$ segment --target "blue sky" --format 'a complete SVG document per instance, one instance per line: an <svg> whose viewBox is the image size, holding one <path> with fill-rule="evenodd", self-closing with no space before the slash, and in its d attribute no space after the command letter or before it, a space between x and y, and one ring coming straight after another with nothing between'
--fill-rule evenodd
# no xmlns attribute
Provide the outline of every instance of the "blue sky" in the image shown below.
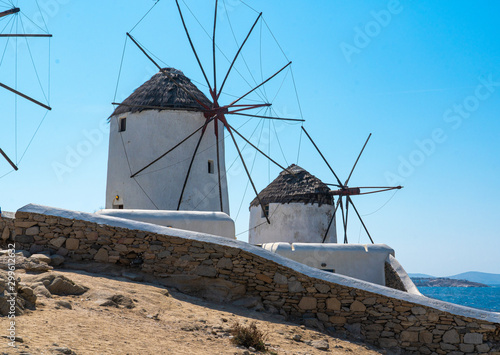
<svg viewBox="0 0 500 355"><path fill-rule="evenodd" d="M263 94L268 98L284 83L272 106L280 115L306 118L305 126L342 180L346 178L369 132L373 134L350 182L351 186L404 184L405 188L397 193L361 196L354 200L376 242L390 245L406 270L444 276L472 270L500 274L499 192L500 170L500 51L498 17L500 5L497 1L416 1L250 1L246 3L263 14L265 22L258 25L243 54L257 80L270 75L290 60L300 103L299 108L289 70ZM155 1L111 1L39 0L39 4L22 0L16 2L26 16L42 26L40 11L53 37L50 41L34 39L29 41L41 86L38 82L26 45L19 48L17 88L45 102L48 97L48 68L50 63L50 103L52 107L21 162L19 170L0 179L0 207L11 212L30 202L92 213L104 206L107 156L107 117L112 113L112 100L122 100L157 71L128 41L119 86L117 80L127 30L131 30ZM180 69L198 84L204 81L190 50L173 1L162 0L131 33L166 64ZM1 90L3 114L0 146L11 155L20 159L45 112L18 98L16 145L14 96ZM257 142L262 130L260 145L283 165L297 162L301 125L277 122L273 125L252 119L240 130ZM240 42L258 14L238 0L226 0L226 6L219 9L218 46L230 58L237 48L228 26L227 13ZM231 212L241 239L246 240L249 202L255 197L238 162L229 172ZM180 1L205 66L211 68L209 39L186 7L186 2L204 28L210 29L213 14L211 1ZM298 164L327 183L334 179L310 143L302 136ZM255 159L253 174L259 191L275 178L280 171L259 157ZM10 41L0 69L0 82L15 85L15 52ZM227 91L237 96L249 88L237 74L228 82ZM369 242L354 218L349 226L350 242ZM219 52L217 69L221 74L228 66ZM225 162L230 165L236 156L229 144ZM10 172L9 166L0 160L0 176ZM252 166L254 154L246 148L246 157ZM236 126L246 122L240 118L231 119ZM0 1L1 10L7 9L9 1ZM242 72L247 69L238 61L237 68ZM25 29L32 27L24 16Z"/></svg>

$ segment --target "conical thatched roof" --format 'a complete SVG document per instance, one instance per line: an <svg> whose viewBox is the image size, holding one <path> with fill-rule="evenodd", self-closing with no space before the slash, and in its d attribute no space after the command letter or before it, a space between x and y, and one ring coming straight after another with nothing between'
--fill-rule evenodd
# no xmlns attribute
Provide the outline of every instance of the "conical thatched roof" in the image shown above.
<svg viewBox="0 0 500 355"><path fill-rule="evenodd" d="M198 100L209 107L212 107L211 103L205 95L179 70L172 68L166 68L162 70L166 70L176 82L171 81L168 76L161 72L157 73L153 77L138 88L116 108L112 115L116 115L131 112L140 112L149 109L146 107L164 107L169 108L202 111L203 109L193 96ZM178 84L182 85L191 95L190 95L180 88Z"/></svg>
<svg viewBox="0 0 500 355"><path fill-rule="evenodd" d="M290 174L287 170L283 170L275 180L259 193L262 204L277 203L316 203L320 205L325 204L333 205L333 199L329 192L329 187L320 180L299 166L293 164L287 169L295 175ZM251 202L251 206L258 206L260 201L256 198Z"/></svg>

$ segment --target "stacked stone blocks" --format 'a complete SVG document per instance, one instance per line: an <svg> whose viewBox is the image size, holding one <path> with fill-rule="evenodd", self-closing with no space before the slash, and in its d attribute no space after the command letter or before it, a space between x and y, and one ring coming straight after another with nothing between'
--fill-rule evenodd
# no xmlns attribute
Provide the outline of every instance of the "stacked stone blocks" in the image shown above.
<svg viewBox="0 0 500 355"><path fill-rule="evenodd" d="M310 277L275 262L241 249L220 244L215 237L213 242L205 242L172 236L109 226L81 220L75 220L27 212L17 212L14 223L16 247L33 252L48 251L61 255L70 260L119 264L125 267L134 267L160 278L176 275L194 275L212 280L222 280L244 288L247 297L259 297L267 309L304 322L308 325L355 337L380 347L411 354L452 354L500 353L500 324L453 314L422 305Z"/></svg>

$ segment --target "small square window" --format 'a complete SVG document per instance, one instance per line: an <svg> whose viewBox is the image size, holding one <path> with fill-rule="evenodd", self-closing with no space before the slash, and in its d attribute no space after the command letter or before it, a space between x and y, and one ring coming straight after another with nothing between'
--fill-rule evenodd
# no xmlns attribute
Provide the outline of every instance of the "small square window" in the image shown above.
<svg viewBox="0 0 500 355"><path fill-rule="evenodd" d="M213 160L208 160L208 173L210 174L214 174L214 164Z"/></svg>
<svg viewBox="0 0 500 355"><path fill-rule="evenodd" d="M263 209L261 212L261 218L269 217L269 204L264 204Z"/></svg>
<svg viewBox="0 0 500 355"><path fill-rule="evenodd" d="M118 128L119 132L123 132L126 131L126 117L120 117L119 119L118 126L119 126Z"/></svg>

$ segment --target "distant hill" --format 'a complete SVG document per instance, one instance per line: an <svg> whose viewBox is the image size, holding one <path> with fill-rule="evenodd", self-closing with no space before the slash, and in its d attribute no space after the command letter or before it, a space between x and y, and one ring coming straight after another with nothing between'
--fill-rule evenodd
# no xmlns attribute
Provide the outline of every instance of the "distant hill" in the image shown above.
<svg viewBox="0 0 500 355"><path fill-rule="evenodd" d="M452 276L449 276L446 278L460 280L465 280L473 282L476 282L488 285L500 285L500 274L496 274L479 272L467 272Z"/></svg>
<svg viewBox="0 0 500 355"><path fill-rule="evenodd" d="M488 287L486 284L478 283L465 280L461 279L461 280L445 278L412 278L412 280L417 287Z"/></svg>
<svg viewBox="0 0 500 355"><path fill-rule="evenodd" d="M414 278L436 278L436 277L431 275L419 273L409 273L408 276L413 279Z"/></svg>

